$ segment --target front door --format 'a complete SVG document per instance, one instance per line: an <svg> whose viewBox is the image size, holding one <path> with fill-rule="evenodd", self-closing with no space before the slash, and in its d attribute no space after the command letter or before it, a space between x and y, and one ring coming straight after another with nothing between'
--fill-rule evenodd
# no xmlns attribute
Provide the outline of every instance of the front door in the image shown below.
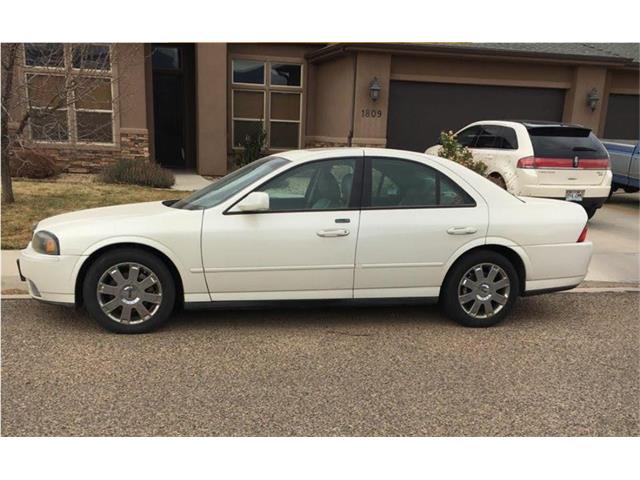
<svg viewBox="0 0 640 480"><path fill-rule="evenodd" d="M353 274L360 213L357 207L359 188L353 188L361 174L361 158L340 158L310 162L295 166L268 181L255 190L269 194L270 209L263 212L241 212L210 210L205 211L202 240L203 263L207 282L213 301L228 300L274 300L278 299L351 298L353 294Z"/></svg>
<svg viewBox="0 0 640 480"><path fill-rule="evenodd" d="M153 79L155 156L157 161L163 166L173 168L195 168L194 97L194 54L192 45L184 44L154 44L152 55Z"/></svg>

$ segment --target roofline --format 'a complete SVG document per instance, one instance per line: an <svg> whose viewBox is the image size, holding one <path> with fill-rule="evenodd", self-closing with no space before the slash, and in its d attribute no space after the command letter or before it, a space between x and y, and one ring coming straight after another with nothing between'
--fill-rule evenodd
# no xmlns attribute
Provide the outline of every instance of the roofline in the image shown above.
<svg viewBox="0 0 640 480"><path fill-rule="evenodd" d="M368 51L402 54L463 55L474 57L498 56L516 60L528 60L533 59L559 61L569 61L573 63L610 65L623 67L640 68L640 63L629 59L602 55L583 55L554 53L509 51L492 48L479 48L462 44L453 45L429 44L373 43L336 43L321 48L304 56L311 63L318 63L349 52Z"/></svg>

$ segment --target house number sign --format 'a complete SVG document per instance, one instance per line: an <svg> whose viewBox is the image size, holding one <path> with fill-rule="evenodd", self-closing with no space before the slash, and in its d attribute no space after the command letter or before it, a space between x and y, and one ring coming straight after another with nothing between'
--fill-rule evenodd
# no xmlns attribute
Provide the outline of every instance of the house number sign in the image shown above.
<svg viewBox="0 0 640 480"><path fill-rule="evenodd" d="M361 112L361 117L364 118L381 118L382 116L382 110L378 109L362 109Z"/></svg>

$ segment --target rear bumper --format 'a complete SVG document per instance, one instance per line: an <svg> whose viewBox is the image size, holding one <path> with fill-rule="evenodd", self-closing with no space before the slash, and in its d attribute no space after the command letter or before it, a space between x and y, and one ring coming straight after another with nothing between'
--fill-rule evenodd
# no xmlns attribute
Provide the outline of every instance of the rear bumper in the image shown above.
<svg viewBox="0 0 640 480"><path fill-rule="evenodd" d="M526 196L559 199L565 200L567 190L580 190L584 191L583 199L590 199L607 198L611 187L610 184L593 186L582 185L526 185L521 188L520 196Z"/></svg>
<svg viewBox="0 0 640 480"><path fill-rule="evenodd" d="M592 253L592 242L587 242L556 245L540 245L523 247L527 258L526 270L527 274L524 295L532 295L549 291L559 291L573 288L582 282L586 276Z"/></svg>
<svg viewBox="0 0 640 480"><path fill-rule="evenodd" d="M597 209L601 207L606 201L608 197L591 197L587 198L583 198L583 200L579 202L571 202L581 205L586 209L594 208ZM566 200L563 198L558 198L555 200Z"/></svg>

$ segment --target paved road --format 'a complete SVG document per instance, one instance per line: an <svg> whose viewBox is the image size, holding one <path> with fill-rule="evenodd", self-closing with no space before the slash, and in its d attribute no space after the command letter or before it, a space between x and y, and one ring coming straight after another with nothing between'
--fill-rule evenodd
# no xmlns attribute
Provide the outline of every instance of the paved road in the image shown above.
<svg viewBox="0 0 640 480"><path fill-rule="evenodd" d="M442 317L434 306L183 313L158 333L135 336L118 336L101 331L84 313L25 300L2 300L2 435L429 435L640 435L640 334L638 313L639 293L558 294L522 299L510 319L498 327L485 330L462 329Z"/></svg>

